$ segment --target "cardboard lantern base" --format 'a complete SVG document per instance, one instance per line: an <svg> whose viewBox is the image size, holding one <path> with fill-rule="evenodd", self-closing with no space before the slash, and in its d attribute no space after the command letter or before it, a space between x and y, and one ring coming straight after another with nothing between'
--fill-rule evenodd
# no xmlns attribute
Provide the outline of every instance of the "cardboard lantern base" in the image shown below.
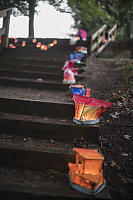
<svg viewBox="0 0 133 200"><path fill-rule="evenodd" d="M73 122L77 123L75 124L85 125L90 124L94 124L99 123L99 119L93 120L87 120L89 121L85 120L87 121L81 120L79 120L75 118L73 118Z"/></svg>
<svg viewBox="0 0 133 200"><path fill-rule="evenodd" d="M104 189L106 185L106 181L104 179L104 183L98 187L94 190L91 190L82 186L79 185L72 182L70 176L70 172L69 174L69 180L71 187L80 192L87 195L95 195L99 193Z"/></svg>
<svg viewBox="0 0 133 200"><path fill-rule="evenodd" d="M74 80L63 80L63 84L72 84L76 82L75 78Z"/></svg>

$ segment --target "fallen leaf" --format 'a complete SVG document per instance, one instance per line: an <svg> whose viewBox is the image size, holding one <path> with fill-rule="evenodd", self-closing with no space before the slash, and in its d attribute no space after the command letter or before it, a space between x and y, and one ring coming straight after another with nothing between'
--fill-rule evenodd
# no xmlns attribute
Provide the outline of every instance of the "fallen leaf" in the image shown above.
<svg viewBox="0 0 133 200"><path fill-rule="evenodd" d="M45 118L42 119L47 120L49 119L45 117Z"/></svg>
<svg viewBox="0 0 133 200"><path fill-rule="evenodd" d="M68 120L61 120L61 122L66 122Z"/></svg>
<svg viewBox="0 0 133 200"><path fill-rule="evenodd" d="M123 153L120 155L127 157L129 155L127 153Z"/></svg>
<svg viewBox="0 0 133 200"><path fill-rule="evenodd" d="M43 82L43 79L39 78L36 80L39 82Z"/></svg>
<svg viewBox="0 0 133 200"><path fill-rule="evenodd" d="M124 138L129 140L131 136L129 135L124 135Z"/></svg>
<svg viewBox="0 0 133 200"><path fill-rule="evenodd" d="M116 162L115 161L111 161L111 165L112 167L116 165Z"/></svg>

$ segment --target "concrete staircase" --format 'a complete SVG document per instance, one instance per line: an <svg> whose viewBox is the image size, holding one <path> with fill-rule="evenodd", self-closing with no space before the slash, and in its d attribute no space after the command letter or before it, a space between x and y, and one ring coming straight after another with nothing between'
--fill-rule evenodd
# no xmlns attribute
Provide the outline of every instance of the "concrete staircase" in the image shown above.
<svg viewBox="0 0 133 200"><path fill-rule="evenodd" d="M40 50L34 47L31 41L27 39L27 46L23 48L20 47L21 41L20 39L16 49L5 49L0 55L0 177L0 194L7 199L11 199L12 196L15 199L89 199L111 199L107 189L106 189L95 197L89 197L81 193L76 191L70 187L68 177L68 170L67 163L75 161L75 156L72 150L73 147L94 148L98 147L98 142L100 127L99 125L82 126L74 124L72 121L74 114L74 104L69 93L69 85L63 85L62 83L63 77L62 68L65 61L74 50L75 46L69 46L69 40L59 40L58 45L50 49L46 52ZM79 67L79 75L76 80L79 84L81 79L83 81L84 77L82 73L85 69L85 63L83 67L78 65L75 67ZM54 39L48 39L46 40L40 39L42 42L49 43ZM41 97L37 95L41 93Z"/></svg>

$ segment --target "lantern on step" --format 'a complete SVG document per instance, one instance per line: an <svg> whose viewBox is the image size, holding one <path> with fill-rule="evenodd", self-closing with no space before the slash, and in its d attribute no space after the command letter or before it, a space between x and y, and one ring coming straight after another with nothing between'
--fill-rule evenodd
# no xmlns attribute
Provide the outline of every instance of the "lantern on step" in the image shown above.
<svg viewBox="0 0 133 200"><path fill-rule="evenodd" d="M66 84L72 84L76 82L74 75L74 74L71 70L67 68L64 72L64 76L63 83Z"/></svg>
<svg viewBox="0 0 133 200"><path fill-rule="evenodd" d="M39 48L41 47L41 42L37 42L36 47Z"/></svg>
<svg viewBox="0 0 133 200"><path fill-rule="evenodd" d="M103 176L103 169L102 169L104 158L102 154L97 151L99 150L95 149L87 149L77 148L73 148L73 149L76 153L76 163L68 163L69 171L69 178L71 186L75 189L85 194L90 195L95 195L100 192L105 188L106 184L106 182Z"/></svg>
<svg viewBox="0 0 133 200"><path fill-rule="evenodd" d="M78 53L74 53L69 55L70 62L71 61L73 61L75 63L79 63L80 64L82 59L84 56L84 54L79 52Z"/></svg>
<svg viewBox="0 0 133 200"><path fill-rule="evenodd" d="M12 44L9 44L9 48L12 48L13 49L17 47Z"/></svg>
<svg viewBox="0 0 133 200"><path fill-rule="evenodd" d="M76 38L78 42L80 39L80 37L78 36Z"/></svg>
<svg viewBox="0 0 133 200"><path fill-rule="evenodd" d="M32 43L36 43L36 39L34 38L32 41Z"/></svg>
<svg viewBox="0 0 133 200"><path fill-rule="evenodd" d="M87 54L87 48L82 46L78 46L77 48L76 46L76 51L84 54Z"/></svg>
<svg viewBox="0 0 133 200"><path fill-rule="evenodd" d="M49 46L52 47L55 45L52 43L50 43Z"/></svg>
<svg viewBox="0 0 133 200"><path fill-rule="evenodd" d="M47 45L44 45L44 49L46 52L47 48Z"/></svg>
<svg viewBox="0 0 133 200"><path fill-rule="evenodd" d="M22 42L21 46L24 47L26 46L26 41L22 41Z"/></svg>
<svg viewBox="0 0 133 200"><path fill-rule="evenodd" d="M57 44L57 40L54 40L53 43L55 46Z"/></svg>
<svg viewBox="0 0 133 200"><path fill-rule="evenodd" d="M44 45L41 45L41 49L44 50Z"/></svg>
<svg viewBox="0 0 133 200"><path fill-rule="evenodd" d="M16 38L14 41L15 45L18 41Z"/></svg>
<svg viewBox="0 0 133 200"><path fill-rule="evenodd" d="M102 101L97 99L88 97L75 94L73 95L73 99L75 103L75 117L73 119L74 122L78 124L95 124L99 122L99 119L101 116L112 104L111 102Z"/></svg>
<svg viewBox="0 0 133 200"><path fill-rule="evenodd" d="M90 97L90 91L91 89L90 88L86 89L83 85L70 85L70 87L68 88L70 88L72 92L72 96L75 94L85 96Z"/></svg>

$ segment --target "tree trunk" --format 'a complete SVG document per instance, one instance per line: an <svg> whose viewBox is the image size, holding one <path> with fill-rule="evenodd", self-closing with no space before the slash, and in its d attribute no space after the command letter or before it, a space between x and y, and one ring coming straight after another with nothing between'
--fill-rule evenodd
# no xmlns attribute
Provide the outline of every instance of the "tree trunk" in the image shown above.
<svg viewBox="0 0 133 200"><path fill-rule="evenodd" d="M29 0L29 38L34 38L34 19L35 5L35 0Z"/></svg>

